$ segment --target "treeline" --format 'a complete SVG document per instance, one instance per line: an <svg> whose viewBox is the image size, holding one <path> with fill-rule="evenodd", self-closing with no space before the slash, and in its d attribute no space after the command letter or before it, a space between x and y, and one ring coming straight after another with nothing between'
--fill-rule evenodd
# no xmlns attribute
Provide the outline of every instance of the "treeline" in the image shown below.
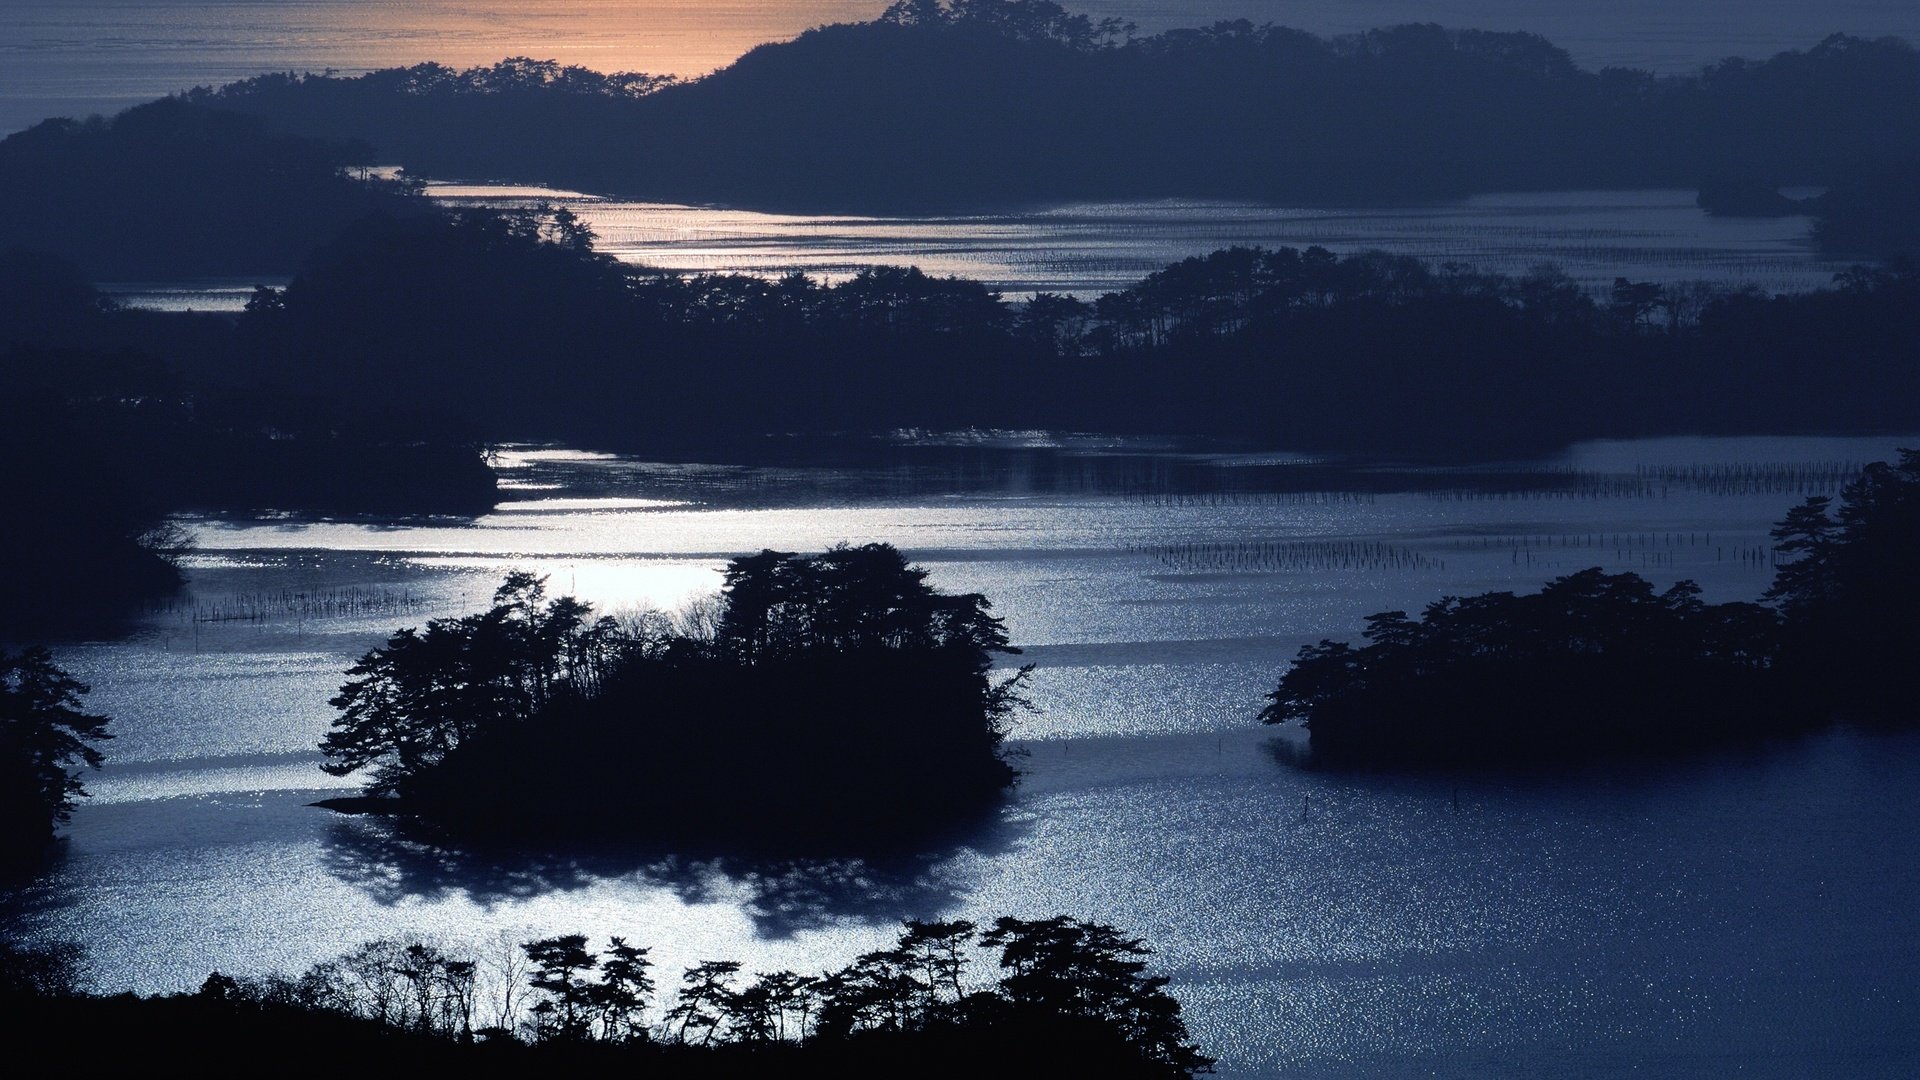
<svg viewBox="0 0 1920 1080"><path fill-rule="evenodd" d="M1836 175L1823 193L1792 199L1771 182L1754 178L1722 178L1702 186L1696 203L1716 216L1766 218L1808 214L1814 218L1811 238L1823 252L1909 263L1920 258L1920 160L1889 160L1858 164Z"/></svg>
<svg viewBox="0 0 1920 1080"><path fill-rule="evenodd" d="M1824 250L1864 254L1889 259L1920 260L1920 157L1860 168L1836 180L1830 188L1811 203L1817 217L1812 235Z"/></svg>
<svg viewBox="0 0 1920 1080"><path fill-rule="evenodd" d="M1209 196L1320 203L1423 200L1496 190L1696 186L1720 176L1782 184L1829 183L1858 163L1920 155L1920 55L1902 41L1836 37L1764 60L1728 59L1687 77L1624 69L1580 70L1563 50L1534 35L1407 25L1330 38L1241 20L1141 37L1116 22L1094 23L1043 0L900 2L871 23L829 26L753 50L725 70L688 83L633 74L603 76L523 58L463 72L432 64L353 77L277 74L188 95L189 100L257 115L288 134L369 141L382 159L430 176L508 178L649 199L806 209L923 210L1068 200Z"/></svg>
<svg viewBox="0 0 1920 1080"><path fill-rule="evenodd" d="M160 357L201 394L240 394L255 402L333 402L329 431L345 416L376 418L399 402L423 403L466 424L474 441L554 440L665 455L763 454L768 434L872 432L897 429L1044 428L1212 438L1247 444L1385 455L1507 456L1587 438L1679 434L1886 432L1920 427L1920 275L1909 268L1849 270L1830 289L1778 297L1747 289L1624 281L1597 297L1549 267L1511 278L1374 252L1233 248L1181 262L1091 303L1051 294L1012 304L976 282L879 267L832 285L803 277L683 276L629 267L592 251L592 234L566 213L464 211L359 221L317 252L285 290L261 288L240 319L99 312L99 298L75 286L60 301L78 313L61 322L30 298L0 309L26 346ZM41 297L61 274L44 264L16 263L15 295ZM455 425L412 417L424 441L444 445ZM408 490L429 491L440 472L428 469Z"/></svg>
<svg viewBox="0 0 1920 1080"><path fill-rule="evenodd" d="M110 119L49 120L0 142L0 248L53 252L80 267L91 280L170 280L200 276L290 275L306 255L349 223L373 213L428 212L415 184L364 175L371 152L364 144L274 134L261 119L169 99L130 109Z"/></svg>
<svg viewBox="0 0 1920 1080"><path fill-rule="evenodd" d="M714 453L776 433L1001 427L1214 437L1254 444L1386 454L1495 454L1546 448L1583 438L1685 433L1896 431L1920 425L1920 275L1904 270L1848 272L1832 289L1797 295L1625 281L1599 298L1549 268L1514 279L1383 254L1236 248L1184 261L1092 303L1047 294L1013 305L976 282L879 267L832 285L802 277L684 276L628 268L590 251L577 223L543 221L536 215L463 212L443 221L366 221L323 250L284 292L267 292L241 322L245 373L306 391L433 401L474 421L489 437L547 438L660 453Z"/></svg>
<svg viewBox="0 0 1920 1080"><path fill-rule="evenodd" d="M1850 719L1879 724L1912 725L1915 721L1913 669L1907 658L1920 648L1920 629L1912 615L1920 606L1920 570L1912 556L1920 547L1920 451L1906 449L1897 462L1869 464L1843 491L1837 507L1828 497L1812 497L1789 513L1771 534L1779 550L1787 556L1768 595L1782 613L1780 661L1803 688L1807 697Z"/></svg>
<svg viewBox="0 0 1920 1080"><path fill-rule="evenodd" d="M55 664L46 648L35 647L13 652L0 647L0 878L34 866L54 839L54 828L68 821L78 799L89 795L74 768L99 768L105 759L99 744L110 738L108 717L83 711L82 699L90 689Z"/></svg>
<svg viewBox="0 0 1920 1080"><path fill-rule="evenodd" d="M648 950L617 936L596 952L585 935L570 934L464 953L421 940L376 940L296 976L236 978L214 972L193 996L91 999L79 993L73 953L0 944L0 994L13 1020L32 1015L39 1035L113 1015L116 1042L130 1039L146 1053L190 1047L197 1062L230 1061L256 1066L245 1054L320 1041L334 1050L361 1048L363 1065L430 1064L641 1067L658 1076L880 1075L977 1076L1000 1070L1087 1070L1103 1076L1181 1078L1211 1070L1211 1062L1193 1043L1164 976L1148 974L1149 947L1110 926L1061 916L1033 921L1003 916L983 931L970 921L907 922L894 947L865 954L844 968L811 976L785 971L748 976L737 961L704 961L685 971L672 993L659 990Z"/></svg>
<svg viewBox="0 0 1920 1080"><path fill-rule="evenodd" d="M1330 641L1302 648L1260 717L1267 723L1300 722L1310 731L1313 757L1327 763L1442 768L1510 761L1578 761L1601 757L1662 754L1773 735L1806 722L1780 693L1771 667L1778 648L1776 615L1755 603L1703 604L1697 587L1685 581L1662 592L1634 573L1607 574L1596 568L1553 580L1537 594L1494 593L1436 600L1415 620L1396 610L1369 617L1362 647Z"/></svg>
<svg viewBox="0 0 1920 1080"><path fill-rule="evenodd" d="M1362 646L1329 640L1302 648L1260 716L1267 723L1299 722L1308 730L1314 759L1336 765L1448 768L1512 762L1576 762L1619 756L1656 756L1813 729L1839 719L1871 725L1911 726L1913 681L1907 659L1920 644L1911 614L1920 603L1920 573L1913 556L1920 539L1920 452L1908 450L1897 464L1875 463L1845 487L1837 511L1821 496L1793 509L1772 534L1785 555L1766 603L1704 604L1694 583L1683 581L1662 592L1632 573L1608 575L1597 567L1551 581L1537 594L1492 593L1436 600L1416 620L1397 610L1369 617Z"/></svg>
<svg viewBox="0 0 1920 1080"><path fill-rule="evenodd" d="M805 556L768 551L730 561L718 603L673 620L658 616L620 622L568 597L547 600L541 578L510 574L487 612L403 630L361 659L332 703L340 712L321 749L333 775L367 775L367 797L323 803L346 810L401 814L457 841L529 838L550 845L614 839L627 843L714 844L729 850L862 852L951 828L991 809L1016 776L1001 748L1026 672L994 678L994 655L1016 653L983 596L940 594L891 545L869 544Z"/></svg>
<svg viewBox="0 0 1920 1080"><path fill-rule="evenodd" d="M214 360L241 350L232 319L119 310L71 267L41 256L0 252L0 455L19 464L9 504L9 528L0 531L0 559L21 570L0 582L0 633L15 639L100 627L179 584L175 563L189 538L167 520L175 512L268 509L322 513L480 513L492 506L496 482L475 432L457 420L363 394L277 388L242 362L223 368Z"/></svg>

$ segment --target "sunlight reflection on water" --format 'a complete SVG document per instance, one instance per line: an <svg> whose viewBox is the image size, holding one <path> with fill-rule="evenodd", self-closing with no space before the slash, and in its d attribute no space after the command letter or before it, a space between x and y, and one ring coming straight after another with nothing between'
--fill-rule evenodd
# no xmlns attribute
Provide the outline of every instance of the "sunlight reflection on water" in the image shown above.
<svg viewBox="0 0 1920 1080"><path fill-rule="evenodd" d="M1549 261L1589 287L1609 286L1616 276L1664 282L1699 280L1756 285L1772 293L1826 286L1840 265L1818 258L1810 247L1807 218L1735 219L1710 216L1696 206L1692 190L1495 193L1431 206L1381 209L1307 209L1200 200L1068 205L1023 213L903 218L792 215L614 200L482 185L432 185L428 192L452 204L519 205L543 201L569 206L598 234L597 248L627 262L682 272L776 275L797 272L836 282L872 265L913 265L930 274L975 279L1018 299L1042 290L1088 297L1131 285L1172 262L1233 245L1324 246L1340 254L1375 249L1516 276Z"/></svg>
<svg viewBox="0 0 1920 1080"><path fill-rule="evenodd" d="M670 271L775 276L796 272L837 283L870 266L913 265L930 274L978 280L1016 300L1042 291L1088 297L1130 286L1174 261L1235 245L1322 246L1341 254L1373 249L1518 277L1541 263L1554 263L1591 290L1609 287L1617 275L1663 283L1700 280L1780 292L1826 287L1843 264L1822 258L1811 247L1808 218L1740 219L1713 217L1696 207L1693 191L1671 190L1492 194L1425 207L1319 210L1193 200L1071 205L1001 215L897 218L795 215L615 200L513 185L433 184L428 192L450 205L526 206L546 202L571 208L598 234L597 249L629 263ZM125 303L143 308L239 311L256 281L102 287Z"/></svg>
<svg viewBox="0 0 1920 1080"><path fill-rule="evenodd" d="M186 989L210 971L293 970L377 935L417 932L455 941L569 931L628 935L652 946L664 969L722 955L757 969L819 970L886 942L895 918L1075 914L1122 924L1157 946L1200 1038L1230 1075L1591 1075L1638 1062L1649 1075L1807 1075L1806 1045L1843 1044L1853 1075L1899 1075L1920 1060L1908 1005L1920 991L1920 955L1909 922L1920 906L1920 811L1907 795L1920 764L1920 739L1836 735L1668 768L1620 767L1551 777L1369 778L1323 775L1285 763L1299 736L1253 725L1261 696L1300 643L1354 634L1364 614L1456 592L1522 587L1593 562L1702 581L1711 598L1752 598L1768 583L1768 565L1730 559L1798 496L1671 489L1625 498L1460 498L1395 495L1338 503L1215 499L1176 504L1042 491L1011 505L989 487L872 495L857 476L683 468L518 448L512 473L559 484L552 513L501 512L477 523L204 522L189 594L127 641L69 645L58 651L120 734L53 875L0 908L8 929L92 939L105 985ZM335 789L312 767L342 669L394 627L480 607L509 565L549 573L551 588L610 606L674 602L713 588L726 556L769 544L805 551L841 539L898 541L944 588L986 592L1037 669L1032 714L1016 730L1027 776L1003 819L910 858L870 862L713 860L653 851L454 853L427 848L375 820L339 818L305 805ZM1583 445L1556 463L1633 471L1648 464L1874 460L1903 440L1693 440ZM1337 545L1392 543L1434 558L1420 569L1368 563L1351 549L1324 565L1264 568L1249 555L1301 538Z"/></svg>

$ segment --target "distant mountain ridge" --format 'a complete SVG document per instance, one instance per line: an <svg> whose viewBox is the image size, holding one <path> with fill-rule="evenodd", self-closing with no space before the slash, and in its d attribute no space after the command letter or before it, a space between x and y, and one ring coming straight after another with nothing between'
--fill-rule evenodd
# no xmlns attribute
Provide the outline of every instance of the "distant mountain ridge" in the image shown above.
<svg viewBox="0 0 1920 1080"><path fill-rule="evenodd" d="M874 22L819 27L788 43L763 45L714 75L688 82L627 74L612 77L526 58L464 72L430 64L351 77L270 75L187 95L202 104L259 115L290 135L368 141L381 158L427 175L529 181L638 198L802 210L939 211L1104 198L1219 197L1325 204L1421 201L1493 190L1691 186L1733 176L1771 184L1822 184L1863 162L1920 157L1920 54L1903 41L1840 36L1763 61L1727 60L1684 78L1616 68L1588 72L1540 36L1408 25L1331 38L1241 21L1138 38L1111 20L1097 24L1043 0L923 0L896 4Z"/></svg>

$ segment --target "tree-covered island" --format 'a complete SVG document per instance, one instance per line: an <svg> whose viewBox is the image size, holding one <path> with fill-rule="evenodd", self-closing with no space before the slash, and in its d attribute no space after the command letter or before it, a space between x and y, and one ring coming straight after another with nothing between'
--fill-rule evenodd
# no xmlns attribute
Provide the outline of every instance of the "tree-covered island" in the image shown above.
<svg viewBox="0 0 1920 1080"><path fill-rule="evenodd" d="M399 813L464 838L581 836L642 842L724 843L733 848L817 850L905 838L986 810L1015 778L1001 745L1026 672L995 678L994 655L1016 653L984 596L938 593L891 545L869 544L807 556L771 551L732 560L718 606L687 617L616 620L568 597L548 599L540 578L509 574L490 611L401 631L359 661L333 704L341 711L322 747L329 773L368 775L365 798L331 802L340 808Z"/></svg>
<svg viewBox="0 0 1920 1080"><path fill-rule="evenodd" d="M1300 722L1309 729L1314 757L1328 763L1436 767L1516 760L1573 760L1624 753L1657 753L1779 730L1791 723L1776 693L1777 618L1771 610L1752 603L1705 604L1689 581L1661 591L1635 573L1609 574L1595 568L1554 580L1531 596L1500 592L1436 600L1416 620L1397 610L1370 616L1362 647L1329 640L1303 648L1260 714L1267 723Z"/></svg>
<svg viewBox="0 0 1920 1080"><path fill-rule="evenodd" d="M1771 534L1785 557L1764 603L1704 604L1694 583L1682 581L1663 591L1633 573L1609 574L1597 567L1556 579L1534 594L1493 593L1441 598L1415 619L1398 610L1369 616L1362 646L1328 640L1302 648L1260 715L1267 724L1299 723L1309 731L1313 758L1331 765L1442 768L1516 762L1575 762L1617 756L1655 756L1812 729L1837 719L1883 726L1914 722L1908 665L1920 640L1910 617L1920 591L1912 554L1920 540L1920 452L1903 449L1898 464L1873 463L1844 488L1839 507L1818 496L1791 510Z"/></svg>

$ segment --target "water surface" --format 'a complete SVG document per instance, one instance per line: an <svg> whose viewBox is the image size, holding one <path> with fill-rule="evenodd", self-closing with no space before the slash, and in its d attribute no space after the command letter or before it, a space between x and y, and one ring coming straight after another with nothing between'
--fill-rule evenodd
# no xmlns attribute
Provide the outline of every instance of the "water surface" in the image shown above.
<svg viewBox="0 0 1920 1080"><path fill-rule="evenodd" d="M978 280L1014 297L1045 291L1089 297L1129 286L1172 262L1231 246L1322 246L1341 254L1373 249L1515 277L1549 262L1590 288L1608 287L1618 275L1663 283L1702 280L1779 292L1826 286L1840 265L1821 258L1811 247L1808 218L1736 219L1710 216L1696 206L1692 190L1494 193L1421 207L1316 209L1233 202L1182 200L1067 205L1024 213L908 218L788 215L563 196L547 201L571 207L599 236L597 248L627 262L685 272L803 273L833 281L877 265L913 265L930 274ZM486 186L442 185L428 190L448 203L508 204L540 200L502 198Z"/></svg>
<svg viewBox="0 0 1920 1080"><path fill-rule="evenodd" d="M1550 263L1598 294L1620 277L1664 283L1699 281L1788 293L1827 286L1844 264L1824 258L1811 246L1809 218L1735 219L1706 215L1686 190L1580 191L1493 194L1419 207L1322 209L1196 200L1078 204L1004 214L912 217L797 215L598 198L584 194L504 184L434 183L427 193L451 206L525 207L543 204L568 207L597 233L596 249L633 265L687 273L804 274L833 283L875 266L913 265L930 274L978 280L1016 300L1044 291L1088 298L1127 287L1173 262L1235 245L1325 247L1339 254L1373 249L1513 277ZM282 285L285 281L234 279L168 284L103 284L102 289L130 306L166 310L241 310L256 284Z"/></svg>
<svg viewBox="0 0 1920 1080"><path fill-rule="evenodd" d="M502 459L513 499L477 521L199 520L190 591L128 639L63 645L57 658L92 683L119 736L54 874L4 905L10 930L90 940L103 988L186 989L211 971L293 970L375 936L413 932L467 944L497 934L620 933L652 946L666 973L703 957L736 956L754 970L827 968L887 941L897 918L1077 915L1121 924L1156 945L1198 1036L1228 1076L1645 1075L1905 1076L1920 1068L1920 949L1916 949L1919 739L1841 733L1662 768L1604 768L1543 777L1371 778L1316 774L1289 763L1298 736L1254 724L1262 697L1300 643L1355 635L1364 614L1492 588L1523 588L1589 564L1699 580L1712 600L1756 597L1770 579L1767 524L1824 481L1913 440L1668 440L1590 444L1534 468L1555 490L1490 494L1458 476L1426 493L1296 491L1281 483L1290 455L1199 456L1031 433L853 468L676 466L561 450L518 449ZM340 670L395 627L480 607L505 567L525 566L606 609L674 604L713 588L726 557L770 545L808 551L838 541L892 541L931 569L938 587L986 592L1037 669L1033 695L1043 710L1020 725L1027 777L1001 820L891 860L753 863L647 850L479 855L420 848L377 821L341 818L306 805L339 785L314 767Z"/></svg>

